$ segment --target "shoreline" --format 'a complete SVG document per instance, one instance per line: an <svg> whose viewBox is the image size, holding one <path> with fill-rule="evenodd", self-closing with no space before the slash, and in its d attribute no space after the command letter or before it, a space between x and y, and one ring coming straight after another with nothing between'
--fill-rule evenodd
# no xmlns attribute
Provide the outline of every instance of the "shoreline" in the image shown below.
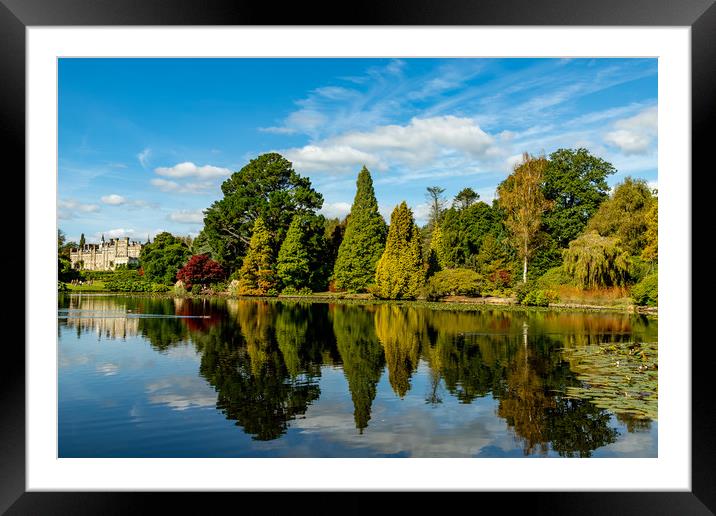
<svg viewBox="0 0 716 516"><path fill-rule="evenodd" d="M222 298L226 299L280 301L319 303L358 304L385 304L408 305L443 310L466 311L477 311L485 309L499 309L511 311L545 311L606 312L645 315L651 317L658 318L658 307L653 307L630 305L600 305L573 303L555 303L545 307L521 305L517 304L515 298L503 297L480 297L474 298L463 296L448 296L440 300L432 301L418 299L414 300L390 300L374 298L371 294L327 293L318 293L307 295L249 296L231 296L226 293L202 294L188 294L179 296L171 292L154 293L148 292L114 292L99 290L95 291L85 290L58 291L59 294L105 296L119 296L202 299Z"/></svg>

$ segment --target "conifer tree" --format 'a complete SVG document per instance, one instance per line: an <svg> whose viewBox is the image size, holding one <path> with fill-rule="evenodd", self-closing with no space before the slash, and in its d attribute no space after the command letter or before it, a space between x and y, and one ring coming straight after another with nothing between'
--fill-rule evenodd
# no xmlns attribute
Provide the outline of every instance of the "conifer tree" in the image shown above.
<svg viewBox="0 0 716 516"><path fill-rule="evenodd" d="M276 281L273 269L274 262L272 248L273 239L263 219L259 216L254 224L248 251L245 257L239 273L239 284L237 290L238 295L270 295L272 290L276 288Z"/></svg>
<svg viewBox="0 0 716 516"><path fill-rule="evenodd" d="M284 288L292 288L298 290L309 286L309 282L311 271L311 262L308 250L306 244L306 234L304 226L304 221L301 216L295 215L290 225L285 238L278 253L276 268L277 275L281 282Z"/></svg>
<svg viewBox="0 0 716 516"><path fill-rule="evenodd" d="M414 222L413 213L403 200L394 210L392 214L385 250L377 265L375 280L376 280L376 293L380 298L395 299L407 299L416 298L425 282L425 270L422 263L422 255L420 230Z"/></svg>
<svg viewBox="0 0 716 516"><path fill-rule="evenodd" d="M387 230L385 222L379 212L371 178L369 170L364 166L358 176L356 193L343 239L339 248L334 268L334 274L335 284L338 289L356 292L365 291L373 282L375 277L376 265L384 250Z"/></svg>
<svg viewBox="0 0 716 516"><path fill-rule="evenodd" d="M79 247L82 248L84 248L86 241L84 233L82 233L80 237L79 243Z"/></svg>

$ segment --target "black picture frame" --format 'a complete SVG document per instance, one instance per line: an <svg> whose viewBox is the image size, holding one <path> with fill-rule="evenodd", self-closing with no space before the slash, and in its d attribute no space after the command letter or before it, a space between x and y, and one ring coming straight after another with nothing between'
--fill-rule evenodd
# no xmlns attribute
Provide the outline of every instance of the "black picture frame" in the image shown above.
<svg viewBox="0 0 716 516"><path fill-rule="evenodd" d="M25 30L27 26L196 25L457 25L652 26L691 26L692 114L692 170L701 170L707 175L715 174L708 130L716 120L716 0L590 0L577 3L571 0L456 0L439 2L426 0L397 0L345 6L318 2L277 4L244 1L180 0L0 0L0 62L3 76L0 99L0 133L14 170L25 170ZM541 514L713 514L716 510L716 428L710 376L714 361L709 338L699 341L686 335L699 345L692 346L692 489L688 492L577 492L509 493L511 508L515 501L528 504L530 512ZM143 513L151 502L161 503L163 512L193 512L195 502L206 508L205 503L181 493L135 493L25 492L25 356L23 348L7 338L2 370L0 396L3 418L0 428L0 511L9 514L62 514ZM331 495L322 495L322 506L333 513L337 504L354 512L375 509L370 494L353 492L348 500L334 501ZM271 496L271 513L296 505L297 500L273 492ZM705 198L708 188L693 188L694 180L703 180L692 172L692 207L709 206ZM707 306L698 304L692 296L692 320L706 320ZM404 502L404 512L423 504L423 496L412 496ZM485 496L504 503L505 493L470 493L480 497L481 507ZM238 493L249 504L259 494ZM33 299L25 299L25 324ZM692 254L692 269L697 271L700 258ZM29 235L25 234L13 242L24 242ZM313 513L322 510L311 503ZM671 344L686 346L689 341ZM224 499L235 494L220 494Z"/></svg>

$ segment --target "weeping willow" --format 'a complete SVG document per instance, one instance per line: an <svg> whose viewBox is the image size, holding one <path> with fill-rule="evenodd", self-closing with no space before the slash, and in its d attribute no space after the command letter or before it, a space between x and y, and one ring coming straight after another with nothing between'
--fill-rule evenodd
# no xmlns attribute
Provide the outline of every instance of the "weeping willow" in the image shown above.
<svg viewBox="0 0 716 516"><path fill-rule="evenodd" d="M569 248L564 251L564 267L567 272L572 275L578 284L586 288L613 286L620 286L625 284L628 277L628 269L629 257L628 253L622 250L616 237L603 237L591 230L569 243Z"/></svg>

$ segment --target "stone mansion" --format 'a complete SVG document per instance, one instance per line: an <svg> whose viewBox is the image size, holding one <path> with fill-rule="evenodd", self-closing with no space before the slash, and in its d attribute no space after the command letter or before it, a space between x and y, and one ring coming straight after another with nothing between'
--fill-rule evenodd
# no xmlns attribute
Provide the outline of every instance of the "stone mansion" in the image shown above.
<svg viewBox="0 0 716 516"><path fill-rule="evenodd" d="M142 244L134 241L130 242L129 238L112 238L106 243L103 236L101 244L86 244L81 248L77 248L71 249L70 256L72 267L76 269L91 270L113 270L120 265L129 265L138 263L141 250Z"/></svg>

